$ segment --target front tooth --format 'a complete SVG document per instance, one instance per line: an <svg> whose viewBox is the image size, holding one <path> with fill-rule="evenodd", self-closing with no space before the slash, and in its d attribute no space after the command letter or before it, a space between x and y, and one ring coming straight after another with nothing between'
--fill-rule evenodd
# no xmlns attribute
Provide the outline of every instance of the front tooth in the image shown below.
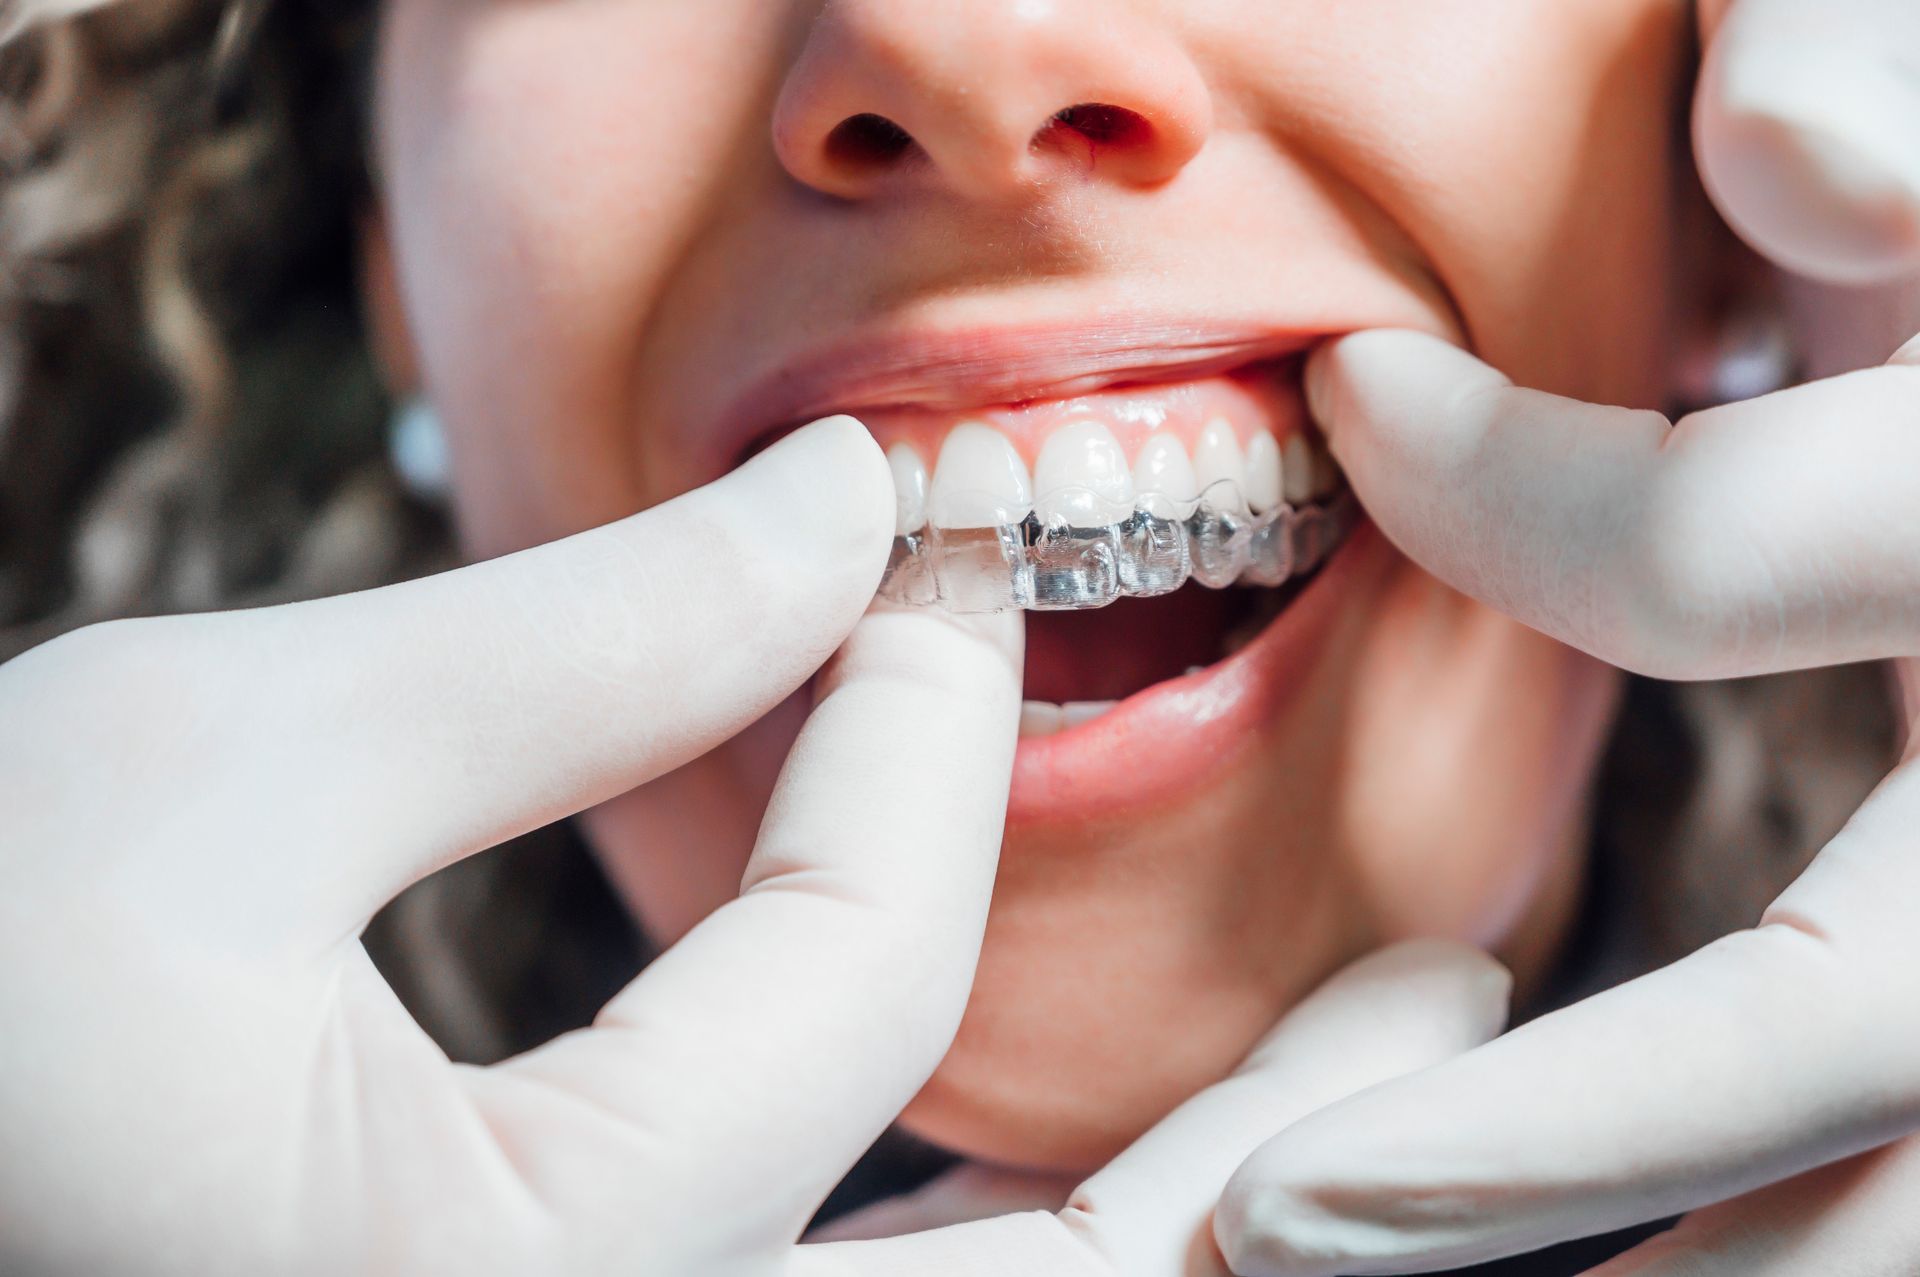
<svg viewBox="0 0 1920 1277"><path fill-rule="evenodd" d="M1123 451L1111 431L1098 421L1077 421L1054 432L1045 443L1034 470L1034 490L1049 513L1063 514L1074 526L1095 527L1123 521L1133 509L1134 483Z"/></svg>
<svg viewBox="0 0 1920 1277"><path fill-rule="evenodd" d="M1194 467L1183 444L1171 433L1159 433L1150 438L1135 461L1133 471L1134 488L1139 495L1157 494L1177 503L1189 502L1199 494L1199 487Z"/></svg>
<svg viewBox="0 0 1920 1277"><path fill-rule="evenodd" d="M1118 701L1106 701L1104 702L1084 702L1068 703L1060 707L1065 728L1070 729L1098 719L1117 707Z"/></svg>
<svg viewBox="0 0 1920 1277"><path fill-rule="evenodd" d="M1297 432L1287 439L1283 452L1283 494L1287 503L1296 507L1305 503L1313 494L1315 469L1311 449L1303 436Z"/></svg>
<svg viewBox="0 0 1920 1277"><path fill-rule="evenodd" d="M928 513L934 525L950 529L987 528L1019 523L1032 509L1032 484L1025 464L1005 436L981 422L966 422L954 427L943 443L933 475L928 500Z"/></svg>
<svg viewBox="0 0 1920 1277"><path fill-rule="evenodd" d="M916 449L903 442L894 444L887 453L896 493L896 536L903 536L918 531L925 526L928 497L928 473L924 462Z"/></svg>
<svg viewBox="0 0 1920 1277"><path fill-rule="evenodd" d="M1044 737L1056 734L1065 727L1063 709L1060 705L1048 702L1028 700L1023 702L1018 734L1022 738Z"/></svg>
<svg viewBox="0 0 1920 1277"><path fill-rule="evenodd" d="M1264 514L1283 503L1282 463L1278 444L1271 434L1260 430L1254 436L1246 452L1247 501L1254 514Z"/></svg>
<svg viewBox="0 0 1920 1277"><path fill-rule="evenodd" d="M1245 463L1237 437L1231 425L1223 419L1215 419L1204 428L1195 451L1193 461L1199 491L1205 492L1214 485L1227 480L1234 485L1233 503L1244 501L1246 488ZM1216 493L1216 505L1220 497Z"/></svg>

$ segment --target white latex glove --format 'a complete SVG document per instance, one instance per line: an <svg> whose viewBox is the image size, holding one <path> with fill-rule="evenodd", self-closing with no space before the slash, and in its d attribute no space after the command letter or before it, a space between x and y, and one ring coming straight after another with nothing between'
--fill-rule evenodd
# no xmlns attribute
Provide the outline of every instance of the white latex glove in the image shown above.
<svg viewBox="0 0 1920 1277"><path fill-rule="evenodd" d="M1215 1225L1236 1272L1263 1277L1428 1272L1727 1201L1601 1271L1696 1276L1920 1273L1920 1142L1898 1143L1870 1164L1787 1178L1920 1131L1920 736L1902 763L1760 922L1663 970L1541 1019L1460 1058L1315 1114L1274 1138L1234 1174ZM1308 392L1353 485L1387 535L1416 561L1468 594L1614 664L1660 678L1717 678L1920 653L1920 341L1888 365L1690 416L1673 427L1656 413L1590 406L1518 388L1464 352L1424 335L1383 331L1346 338L1314 359ZM1907 720L1920 720L1920 682L1912 682Z"/></svg>
<svg viewBox="0 0 1920 1277"><path fill-rule="evenodd" d="M1001 618L974 628L937 613L862 616L890 545L894 494L884 458L857 422L809 426L711 487L598 531L414 584L288 608L98 626L0 666L0 1273L683 1275L1119 1272L1188 1277L1169 1248L1211 1247L1205 1221L1230 1170L1258 1139L1323 1101L1483 1042L1504 1022L1505 975L1482 955L1417 945L1365 961L1297 1010L1239 1078L1205 1094L1081 1192L1082 1208L861 1247L794 1247L824 1195L927 1079L949 1044L968 996L995 872L1020 707L1018 623ZM609 1004L594 1025L492 1069L453 1065L431 1044L370 964L357 936L383 902L436 867L617 794L702 753L790 694L840 646L774 795L739 899L705 921Z"/></svg>
<svg viewBox="0 0 1920 1277"><path fill-rule="evenodd" d="M1515 389L1491 369L1426 337L1382 332L1349 339L1315 361L1310 380L1335 453L1391 538L1442 579L1587 651L1642 673L1681 678L1732 676L1877 657L1899 657L1909 741L1903 763L1753 930L1730 936L1672 967L1544 1019L1440 1068L1314 1116L1267 1144L1236 1173L1216 1220L1216 1233L1241 1274L1405 1273L1437 1270L1689 1210L1681 1224L1597 1270L1593 1277L1909 1277L1920 1270L1920 945L1909 914L1920 883L1920 529L1920 339L1880 367L1698 415L1678 423ZM1756 248L1793 273L1835 283L1908 280L1902 287L1797 294L1804 343L1818 366L1858 366L1859 347L1920 314L1920 8L1910 0L1722 0L1701 6L1710 44L1694 115L1700 165L1722 213Z"/></svg>
<svg viewBox="0 0 1920 1277"><path fill-rule="evenodd" d="M1103 1170L1076 1188L1060 1211L1030 1210L898 1238L805 1246L794 1277L1228 1277L1209 1226L1215 1203L1233 1168L1269 1133L1357 1090L1448 1059L1487 1040L1504 1025L1509 982L1504 970L1478 951L1440 941L1415 941L1367 957L1346 968L1299 1005L1257 1046L1234 1076L1186 1102ZM877 1208L854 1229L920 1226L969 1205L994 1209L1047 1194L1044 1181L968 1168L912 1200Z"/></svg>
<svg viewBox="0 0 1920 1277"><path fill-rule="evenodd" d="M1898 0L1703 0L1702 31L1710 37L1695 103L1695 142L1703 179L1724 217L1760 252L1788 270L1810 278L1845 284L1879 283L1920 270L1920 4Z"/></svg>
<svg viewBox="0 0 1920 1277"><path fill-rule="evenodd" d="M860 425L841 418L802 430L713 486L601 530L443 576L361 595L243 613L118 623L63 637L0 668L0 1272L14 1273L523 1273L718 1274L777 1271L821 1197L918 1089L943 1054L967 999L995 869L1021 701L1017 626L976 633L936 614L863 616L889 551L894 496L884 457ZM738 901L717 912L605 1007L594 1025L492 1069L453 1066L405 1013L357 940L373 911L434 868L629 789L702 753L784 699L850 634L778 785Z"/></svg>

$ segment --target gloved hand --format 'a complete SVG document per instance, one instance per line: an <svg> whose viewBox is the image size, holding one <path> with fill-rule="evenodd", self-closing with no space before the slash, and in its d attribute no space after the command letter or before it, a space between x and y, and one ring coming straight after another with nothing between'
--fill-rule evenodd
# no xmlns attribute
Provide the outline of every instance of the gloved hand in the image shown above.
<svg viewBox="0 0 1920 1277"><path fill-rule="evenodd" d="M1201 1098L1089 1187L1068 1218L1028 1216L869 1247L793 1247L825 1193L922 1085L949 1045L969 993L996 866L1021 702L1017 624L865 610L892 540L893 494L887 464L863 428L843 418L804 429L713 486L606 528L510 557L378 592L254 612L117 623L69 635L0 668L0 1272L14 1273L550 1273L709 1277L805 1270L875 1275L931 1270L1183 1273L1137 1263L1136 1236L1194 1244L1226 1176L1256 1138L1320 1101L1484 1041L1504 1020L1504 975L1478 954L1426 945L1371 959L1298 1010L1240 1078ZM769 808L742 893L646 970L585 1029L492 1069L452 1065L403 1010L357 940L370 915L410 882L460 857L624 791L701 753L785 698L838 649ZM1097 1267L1108 1240L1124 1262Z"/></svg>
<svg viewBox="0 0 1920 1277"><path fill-rule="evenodd" d="M119 623L74 633L0 667L0 1272L725 1274L776 1266L832 1183L908 1100L941 1057L967 999L995 866L1020 706L1017 630L971 631L938 615L882 614L861 621L891 544L892 488L884 458L863 428L845 418L804 429L715 485L602 530L390 590L260 611ZM458 858L617 794L702 753L793 693L847 638L779 784L739 900L710 918L605 1007L594 1026L492 1069L453 1066L404 1012L357 940L371 914L410 882Z"/></svg>
<svg viewBox="0 0 1920 1277"><path fill-rule="evenodd" d="M1592 1277L1782 1277L1920 1272L1920 945L1910 915L1920 876L1920 424L1920 338L1881 367L1695 415L1672 428L1655 415L1588 406L1518 389L1466 355L1419 335L1380 332L1347 339L1314 361L1311 386L1335 453L1390 538L1445 581L1591 653L1640 672L1677 679L1732 676L1878 657L1898 657L1910 740L1903 763L1753 930L1730 936L1670 968L1543 1019L1450 1064L1318 1114L1275 1138L1237 1171L1216 1218L1216 1235L1244 1275L1427 1272L1690 1210L1680 1224L1598 1270ZM1869 345L1891 326L1920 324L1920 9L1902 0L1726 0L1701 6L1710 44L1694 117L1701 169L1720 209L1752 245L1792 273L1836 283L1907 282L1813 295L1819 362L1834 363L1835 335Z"/></svg>
<svg viewBox="0 0 1920 1277"><path fill-rule="evenodd" d="M1235 1172L1215 1222L1236 1273L1259 1277L1428 1272L1720 1203L1598 1271L1610 1277L1915 1273L1920 1263L1920 1141L1899 1141L1920 1126L1920 731L1901 764L1754 929L1729 936L1668 968L1541 1019L1460 1058L1317 1113L1276 1136ZM1658 678L1718 678L1920 653L1920 340L1887 365L1697 414L1672 426L1656 413L1596 407L1517 388L1464 352L1425 335L1379 331L1348 338L1319 353L1309 370L1309 396L1354 487L1387 535L1415 560L1462 591L1609 662ZM1907 722L1920 725L1920 683L1908 661ZM1886 1144L1877 1155L1843 1166L1801 1173Z"/></svg>
<svg viewBox="0 0 1920 1277"><path fill-rule="evenodd" d="M1505 1023L1509 979L1496 962L1473 949L1442 941L1410 941L1354 962L1294 1008L1254 1050L1234 1076L1189 1100L1098 1173L1070 1193L1062 1210L1031 1209L905 1236L802 1246L792 1277L1228 1277L1208 1227L1214 1204L1234 1167L1269 1133L1360 1089L1437 1063L1488 1040ZM911 1200L878 1207L858 1231L869 1236L885 1228L922 1226L949 1213L1014 1209L1046 1198L1048 1182L969 1167Z"/></svg>
<svg viewBox="0 0 1920 1277"><path fill-rule="evenodd" d="M1703 179L1724 217L1752 246L1784 269L1810 278L1851 285L1883 283L1920 270L1920 39L1920 6L1902 0L1705 0L1700 6L1707 49L1695 103L1695 147Z"/></svg>

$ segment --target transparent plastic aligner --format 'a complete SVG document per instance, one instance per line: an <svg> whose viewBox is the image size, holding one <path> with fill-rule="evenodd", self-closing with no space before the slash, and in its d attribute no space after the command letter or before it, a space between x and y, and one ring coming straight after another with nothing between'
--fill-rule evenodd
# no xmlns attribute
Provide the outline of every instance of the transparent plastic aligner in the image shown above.
<svg viewBox="0 0 1920 1277"><path fill-rule="evenodd" d="M896 538L879 597L899 603L942 606L959 613L1093 609L1126 597L1150 597L1170 593L1192 580L1214 589L1240 583L1275 586L1319 566L1337 547L1358 516L1350 492L1299 507L1284 505L1254 516L1231 481L1221 481L1193 500L1176 502L1158 494L1146 494L1115 521L1096 524L1073 517L1102 505L1093 493L1051 493L1039 509L992 527L948 529L930 525Z"/></svg>

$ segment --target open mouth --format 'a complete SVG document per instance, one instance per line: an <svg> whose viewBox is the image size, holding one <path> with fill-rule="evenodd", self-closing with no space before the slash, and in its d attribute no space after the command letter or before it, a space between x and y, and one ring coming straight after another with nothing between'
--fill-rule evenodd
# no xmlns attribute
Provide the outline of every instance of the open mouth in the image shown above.
<svg viewBox="0 0 1920 1277"><path fill-rule="evenodd" d="M1236 772L1233 762L1283 733L1350 608L1391 554L1360 511L1307 412L1301 377L1307 350L1327 334L1278 327L1096 322L1040 328L873 335L773 369L718 418L714 462L835 410L859 417L888 453L896 488L896 549L883 596L971 611L1023 610L1026 622L1025 698L1007 825L1071 828L1186 803ZM1173 570L1154 577L1146 568L1167 565L1123 538L1146 530L1178 535Z"/></svg>
<svg viewBox="0 0 1920 1277"><path fill-rule="evenodd" d="M897 493L896 548L883 596L906 602L937 602L959 611L1027 610L1028 649L1023 739L1050 737L1101 720L1130 698L1167 681L1194 676L1241 651L1287 610L1349 532L1355 514L1344 480L1307 418L1299 389L1300 358L1295 356L1179 381L1112 385L1085 395L957 412L909 408L867 410L859 414L888 452Z"/></svg>

